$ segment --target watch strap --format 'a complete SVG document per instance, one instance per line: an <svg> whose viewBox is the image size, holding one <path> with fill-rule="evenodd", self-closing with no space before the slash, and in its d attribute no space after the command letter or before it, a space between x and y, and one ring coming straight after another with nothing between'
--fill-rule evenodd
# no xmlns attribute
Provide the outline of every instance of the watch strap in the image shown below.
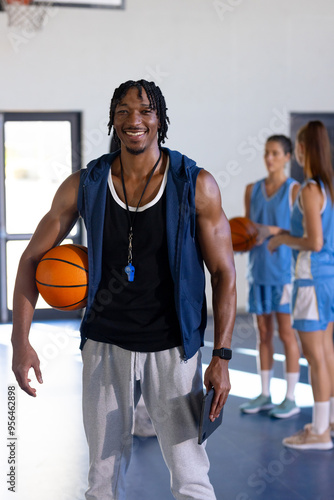
<svg viewBox="0 0 334 500"><path fill-rule="evenodd" d="M229 360L232 358L232 350L228 348L222 348L218 349L214 349L212 353L212 356L218 356L222 359Z"/></svg>

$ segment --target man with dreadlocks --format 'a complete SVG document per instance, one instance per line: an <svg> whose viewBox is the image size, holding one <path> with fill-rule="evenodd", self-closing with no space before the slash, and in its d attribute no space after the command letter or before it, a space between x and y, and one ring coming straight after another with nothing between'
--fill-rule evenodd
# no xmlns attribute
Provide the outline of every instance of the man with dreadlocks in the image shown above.
<svg viewBox="0 0 334 500"><path fill-rule="evenodd" d="M160 146L165 140L169 122L165 100L159 88L151 81L127 81L116 90L111 101L109 128L120 148L93 161L81 172L72 174L57 191L50 210L41 221L20 261L14 296L13 327L13 369L20 387L33 397L37 391L29 385L28 370L33 367L38 381L42 382L38 356L28 340L29 331L38 294L34 280L36 266L45 252L62 241L80 215L86 224L89 265L89 287L87 307L81 326L83 367L83 418L90 454L89 484L86 500L123 500L125 496L125 475L130 460L135 406L142 394L157 435L164 457L171 474L171 490L177 500L212 500L217 499L208 477L209 464L204 445L197 445L198 424L202 397L201 351L206 321L204 261L211 275L214 323L214 348L212 360L205 373L204 382L207 390L214 386L215 394L211 409L211 421L218 417L226 401L230 389L228 361L231 357L230 345L235 316L235 273L229 226L222 209L219 189L212 176L184 155Z"/></svg>

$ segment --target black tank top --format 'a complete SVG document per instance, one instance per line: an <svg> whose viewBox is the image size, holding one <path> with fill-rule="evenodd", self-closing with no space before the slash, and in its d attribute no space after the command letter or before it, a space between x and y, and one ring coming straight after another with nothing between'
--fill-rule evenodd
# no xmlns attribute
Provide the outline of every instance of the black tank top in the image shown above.
<svg viewBox="0 0 334 500"><path fill-rule="evenodd" d="M141 352L152 352L164 350L181 345L181 335L175 308L173 284L168 259L165 215L166 211L165 174L163 183L158 194L153 201L138 209L133 228L133 264L135 268L134 282L129 282L124 269L127 264L129 223L125 205L118 197L114 188L110 174L107 195L104 226L103 243L102 277L93 307L95 314L94 320L88 325L87 338L102 342L114 344L129 350Z"/></svg>

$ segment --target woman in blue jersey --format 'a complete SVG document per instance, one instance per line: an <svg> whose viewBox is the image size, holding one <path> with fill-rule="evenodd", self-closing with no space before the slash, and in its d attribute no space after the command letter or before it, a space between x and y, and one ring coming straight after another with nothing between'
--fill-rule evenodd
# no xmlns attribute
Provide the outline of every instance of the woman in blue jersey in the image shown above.
<svg viewBox="0 0 334 500"><path fill-rule="evenodd" d="M284 231L271 239L268 244L269 251L275 252L282 245L292 247L295 270L295 277L293 291L293 326L298 330L304 355L308 362L310 370L310 377L314 399L312 423L305 426L303 430L294 435L283 440L284 445L292 448L327 450L333 448L331 433L334 429L334 359L333 336L334 301L334 192L330 145L327 130L320 121L312 121L298 131L295 152L298 163L303 167L306 180L303 184L293 209L291 220L291 233Z"/></svg>
<svg viewBox="0 0 334 500"><path fill-rule="evenodd" d="M249 289L249 311L256 315L258 335L258 371L261 377L262 392L258 397L243 404L240 408L243 413L254 413L272 408L269 414L277 418L286 418L299 413L300 409L296 406L294 394L296 385L299 379L299 348L295 332L292 328L290 311L291 293L291 248L283 247L273 255L268 251L266 239L270 236L278 233L282 228L289 229L291 210L299 188L299 184L285 175L285 167L291 156L292 146L290 139L282 135L276 135L268 138L265 147L264 159L268 173L267 177L246 187L245 198L246 216L258 224L261 235L257 245L250 251L248 271ZM275 319L277 323L280 338L283 343L286 358L285 367L285 376L287 383L286 396L281 404L273 408L270 391L270 384L273 368L273 357L274 353L273 342Z"/></svg>

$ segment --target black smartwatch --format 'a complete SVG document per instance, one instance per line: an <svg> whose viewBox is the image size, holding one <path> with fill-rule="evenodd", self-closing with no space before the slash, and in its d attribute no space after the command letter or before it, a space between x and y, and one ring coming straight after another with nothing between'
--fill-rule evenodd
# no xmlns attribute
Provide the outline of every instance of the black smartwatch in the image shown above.
<svg viewBox="0 0 334 500"><path fill-rule="evenodd" d="M222 359L229 360L232 358L232 350L228 348L222 348L218 349L214 349L212 353L212 356L218 356Z"/></svg>

